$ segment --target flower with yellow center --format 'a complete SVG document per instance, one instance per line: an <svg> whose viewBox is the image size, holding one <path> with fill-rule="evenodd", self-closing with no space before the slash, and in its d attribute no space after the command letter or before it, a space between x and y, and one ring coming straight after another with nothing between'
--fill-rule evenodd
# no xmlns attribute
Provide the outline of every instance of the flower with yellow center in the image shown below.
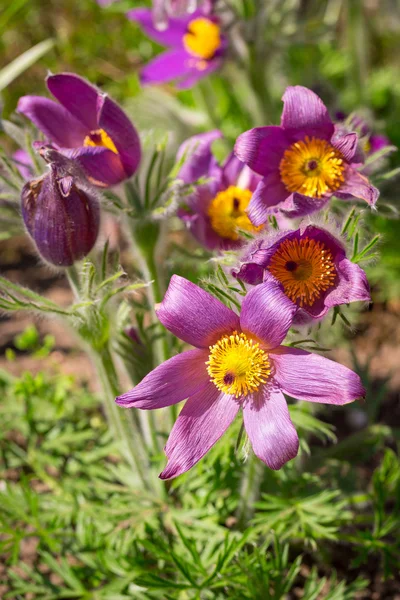
<svg viewBox="0 0 400 600"><path fill-rule="evenodd" d="M338 190L344 181L345 162L341 153L325 140L307 136L302 140L294 143L285 151L279 167L282 182L289 192L297 192L309 197L320 198L326 194Z"/></svg>
<svg viewBox="0 0 400 600"><path fill-rule="evenodd" d="M191 54L196 57L206 60L211 60L221 45L220 27L211 20L203 17L199 17L191 21L188 26L188 31L183 37L184 48Z"/></svg>
<svg viewBox="0 0 400 600"><path fill-rule="evenodd" d="M271 259L267 268L272 275L282 283L285 293L293 302L298 303L300 307L313 305L320 297L322 293L334 285L336 277L336 271L331 251L322 242L306 237L302 239L286 239L279 247Z"/></svg>
<svg viewBox="0 0 400 600"><path fill-rule="evenodd" d="M206 364L208 373L211 380L223 393L237 397L244 397L251 393L256 392L261 384L266 383L271 372L271 368L267 353L260 348L259 344L244 334L235 331L230 335L225 335L215 344L210 347L209 359Z"/></svg>
<svg viewBox="0 0 400 600"><path fill-rule="evenodd" d="M118 154L117 149L113 141L109 135L102 129L98 129L90 132L90 134L85 137L83 145L86 146L100 147L104 147L112 151L113 153Z"/></svg>
<svg viewBox="0 0 400 600"><path fill-rule="evenodd" d="M212 201L208 209L208 214L212 229L221 237L235 241L240 237L238 230L243 230L252 233L259 231L262 227L254 227L251 222L246 212L253 193L249 190L244 190L235 186L230 186L225 190L218 193Z"/></svg>

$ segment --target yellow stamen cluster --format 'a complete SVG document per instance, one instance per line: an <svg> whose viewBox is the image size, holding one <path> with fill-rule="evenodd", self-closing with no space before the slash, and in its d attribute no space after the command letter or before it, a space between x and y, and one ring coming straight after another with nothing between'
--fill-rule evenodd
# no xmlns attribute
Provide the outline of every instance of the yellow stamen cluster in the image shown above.
<svg viewBox="0 0 400 600"><path fill-rule="evenodd" d="M289 192L298 192L308 197L321 198L324 194L338 190L344 181L345 162L341 153L325 140L306 136L304 140L299 141L290 146L285 152L279 166L281 180Z"/></svg>
<svg viewBox="0 0 400 600"><path fill-rule="evenodd" d="M262 227L256 227L252 225L246 211L253 193L249 190L244 190L235 186L230 186L225 190L218 193L211 203L208 209L208 214L212 229L221 237L235 241L239 239L240 235L238 230L243 230L252 233L259 231Z"/></svg>
<svg viewBox="0 0 400 600"><path fill-rule="evenodd" d="M322 293L334 285L336 276L336 271L331 251L321 242L307 237L302 239L287 239L280 245L270 261L268 268L272 275L282 283L285 293L293 302L298 303L300 307L307 306L312 306Z"/></svg>
<svg viewBox="0 0 400 600"><path fill-rule="evenodd" d="M191 54L202 59L209 60L214 56L221 44L220 27L215 23L209 19L202 17L191 20L188 26L188 31L183 37L184 48Z"/></svg>
<svg viewBox="0 0 400 600"><path fill-rule="evenodd" d="M117 154L118 152L116 147L113 141L109 135L102 129L98 129L90 132L90 134L85 137L84 142L84 146L91 146L98 147L96 146L104 147L108 149Z"/></svg>
<svg viewBox="0 0 400 600"><path fill-rule="evenodd" d="M206 364L208 373L212 382L224 393L238 397L244 397L251 393L256 392L261 384L265 384L271 372L271 366L266 352L260 348L259 344L244 334L235 331L230 335L225 335L214 345L210 347L209 359Z"/></svg>

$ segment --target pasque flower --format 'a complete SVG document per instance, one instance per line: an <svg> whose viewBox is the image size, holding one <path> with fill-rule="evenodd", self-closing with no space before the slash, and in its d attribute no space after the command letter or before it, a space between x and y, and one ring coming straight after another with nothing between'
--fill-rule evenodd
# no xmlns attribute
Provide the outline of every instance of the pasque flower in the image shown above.
<svg viewBox="0 0 400 600"><path fill-rule="evenodd" d="M238 278L252 285L256 285L272 275L281 285L285 295L299 307L295 320L304 322L309 318L322 318L331 307L356 301L370 301L369 285L364 271L356 264L351 262L346 256L346 247L342 240L332 231L313 225L303 225L297 230L261 235L246 247L240 261L240 266L232 272Z"/></svg>
<svg viewBox="0 0 400 600"><path fill-rule="evenodd" d="M188 398L173 428L165 448L168 464L159 477L167 480L185 472L198 462L223 434L240 411L243 411L244 425L255 454L272 469L278 469L297 455L299 443L283 393L302 400L340 405L364 396L364 390L359 377L349 369L325 358L300 349L282 346L297 307L285 296L277 282L271 280L254 287L244 298L240 316L202 289L183 278L173 275L164 299L157 309L158 318L167 329L183 341L196 347L169 359L151 372L132 390L117 398L116 403L127 408L134 407L148 410L170 406Z"/></svg>
<svg viewBox="0 0 400 600"><path fill-rule="evenodd" d="M100 216L100 209L99 202L94 193L80 177L74 177L74 169L70 173L64 161L69 161L62 156L58 157L56 151L51 151L54 159L49 165L49 172L37 179L31 180L23 187L21 197L21 206L23 219L27 230L34 242L41 257L53 265L65 267L69 266L89 253L96 241L99 232Z"/></svg>
<svg viewBox="0 0 400 600"><path fill-rule="evenodd" d="M177 87L183 89L189 88L196 84L198 80L208 75L220 67L227 45L227 41L221 30L219 18L204 10L197 10L193 14L180 18L171 17L168 21L167 28L160 30L154 25L151 10L142 8L129 11L126 16L133 21L138 22L147 35L160 44L168 46L170 49L154 59L141 70L141 81L143 85L162 83L177 80Z"/></svg>
<svg viewBox="0 0 400 600"><path fill-rule="evenodd" d="M193 235L201 244L210 249L226 249L238 247L242 244L243 240L240 235L240 230L255 234L260 228L253 227L247 215L247 209L251 198L260 178L241 162L231 153L221 167L211 152L212 143L223 136L219 130L216 130L194 136L183 143L178 151L177 159L186 158L177 177L187 184L192 184L201 178L207 179L207 183L195 186L195 192L188 197L186 206L177 212Z"/></svg>
<svg viewBox="0 0 400 600"><path fill-rule="evenodd" d="M250 220L257 226L265 222L269 213L280 210L292 217L302 216L317 211L324 207L332 195L345 200L356 198L365 200L369 205L374 206L380 193L357 168L361 166L358 162L357 149L358 135L354 132L347 132L335 127L324 104L314 92L302 86L287 87L283 97L284 106L280 126L257 127L240 135L235 146L235 155L263 178L252 197L249 209Z"/></svg>
<svg viewBox="0 0 400 600"><path fill-rule="evenodd" d="M141 154L140 141L136 130L122 109L104 93L99 91L85 80L77 75L68 72L56 75L50 75L46 81L49 90L59 103L47 98L38 96L25 96L19 99L17 110L31 120L42 132L49 143L65 155L78 161L90 181L97 186L106 187L120 183L133 175L139 165Z"/></svg>

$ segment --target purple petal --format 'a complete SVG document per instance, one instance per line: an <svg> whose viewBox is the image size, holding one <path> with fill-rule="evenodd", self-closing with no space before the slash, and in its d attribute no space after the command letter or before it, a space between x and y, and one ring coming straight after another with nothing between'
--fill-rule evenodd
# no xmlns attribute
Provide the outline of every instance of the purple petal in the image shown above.
<svg viewBox="0 0 400 600"><path fill-rule="evenodd" d="M351 162L357 150L358 146L358 137L357 133L346 133L346 131L340 128L336 127L335 129L335 133L331 140L332 145L338 150L339 150L347 162Z"/></svg>
<svg viewBox="0 0 400 600"><path fill-rule="evenodd" d="M157 42L162 45L169 46L182 47L183 41L183 37L187 30L187 25L194 17L191 15L184 19L170 18L168 21L168 28L161 30L156 28L153 23L152 13L150 9L139 8L129 11L127 14L128 19L138 23L148 36Z"/></svg>
<svg viewBox="0 0 400 600"><path fill-rule="evenodd" d="M248 435L255 454L260 459L271 469L278 470L286 463L297 455L299 446L298 436L290 417L286 401L280 390L272 388L272 386L264 385L261 393L257 394L244 405L243 413L245 429Z"/></svg>
<svg viewBox="0 0 400 600"><path fill-rule="evenodd" d="M234 152L241 161L249 166L252 170L261 175L266 175L273 171L278 170L284 151L292 144L286 133L280 126L268 126L255 128L245 132L238 137L235 144Z"/></svg>
<svg viewBox="0 0 400 600"><path fill-rule="evenodd" d="M358 375L346 367L324 357L296 348L282 347L270 354L275 367L275 378L283 391L294 398L314 402L341 405L365 397L365 390Z"/></svg>
<svg viewBox="0 0 400 600"><path fill-rule="evenodd" d="M321 99L311 90L302 86L287 87L282 99L284 104L281 120L281 126L292 135L299 133L304 137L304 135L314 136L330 140L334 132L334 126L327 110Z"/></svg>
<svg viewBox="0 0 400 600"><path fill-rule="evenodd" d="M331 194L327 194L322 198L312 198L296 192L288 197L279 207L283 214L290 219L301 217L315 213L323 209L329 201Z"/></svg>
<svg viewBox="0 0 400 600"><path fill-rule="evenodd" d="M73 150L62 150L62 153L72 159L76 160L84 170L87 177L94 185L101 187L108 187L118 184L126 179L126 173L121 161L119 155L104 147L88 146Z"/></svg>
<svg viewBox="0 0 400 600"><path fill-rule="evenodd" d="M141 83L144 85L148 85L168 82L178 78L181 78L189 73L192 68L192 59L188 53L182 49L177 50L169 50L159 55L149 62L141 71L140 75Z"/></svg>
<svg viewBox="0 0 400 600"><path fill-rule="evenodd" d="M239 177L244 169L245 168L250 173L252 172L246 168L243 162L238 159L232 151L226 159L224 164L222 168L223 183L226 188L232 185L236 185ZM250 186L244 186L238 186L244 189L248 188Z"/></svg>
<svg viewBox="0 0 400 600"><path fill-rule="evenodd" d="M137 385L133 389L117 398L116 403L121 406L127 408L133 407L148 410L161 408L175 404L202 390L209 383L209 377L205 365L209 354L208 350L195 350L186 351L167 360L152 371Z"/></svg>
<svg viewBox="0 0 400 600"><path fill-rule="evenodd" d="M240 327L239 317L221 302L213 296L193 283L177 275L173 275L166 293L162 302L156 309L157 315L162 324L177 337L190 344L197 347L208 347L215 344L222 335L231 333Z"/></svg>
<svg viewBox="0 0 400 600"><path fill-rule="evenodd" d="M334 192L336 197L347 200L348 199L356 198L364 200L371 206L375 206L379 196L379 190L373 186L365 176L349 167L346 170L346 177L345 181L338 191Z"/></svg>
<svg viewBox="0 0 400 600"><path fill-rule="evenodd" d="M193 136L184 142L180 147L177 153L177 161L181 160L184 155L186 158L176 178L182 179L187 184L193 183L202 177L209 176L211 170L215 168L215 159L211 150L213 142L217 139L220 139L224 136L220 130L213 130L209 132Z"/></svg>
<svg viewBox="0 0 400 600"><path fill-rule="evenodd" d="M247 212L252 223L256 226L260 226L266 222L271 211L274 207L281 208L282 203L284 203L290 194L281 181L279 171L274 171L264 177L262 181L259 182L252 196Z"/></svg>
<svg viewBox="0 0 400 600"><path fill-rule="evenodd" d="M21 113L31 120L38 129L43 132L46 137L60 147L72 148L77 147L82 145L84 139L88 132L87 128L79 121L72 116L66 109L50 99L38 96L24 96L19 99L17 108L17 112Z"/></svg>
<svg viewBox="0 0 400 600"><path fill-rule="evenodd" d="M139 135L130 120L121 108L107 96L98 96L98 123L100 128L105 130L112 140L115 145L123 165L127 177L132 176L139 164L141 156L141 149Z"/></svg>
<svg viewBox="0 0 400 600"><path fill-rule="evenodd" d="M204 61L196 59L195 60L188 54L189 59L186 63L190 65L190 70L181 80L176 83L176 88L181 89L179 90L189 89L195 86L198 82L200 80L208 76L213 72L221 68L223 62L221 56L217 56L210 60L206 61L206 65L204 68Z"/></svg>
<svg viewBox="0 0 400 600"><path fill-rule="evenodd" d="M70 73L63 73L55 75L50 75L46 81L48 89L57 100L77 119L84 124L87 129L94 130L98 129L97 114L97 100L99 93L96 88L77 75Z"/></svg>
<svg viewBox="0 0 400 600"><path fill-rule="evenodd" d="M254 287L248 292L243 301L240 318L241 329L247 334L254 336L261 341L262 345L268 348L275 348L283 341L292 323L293 317L298 307L283 293L280 285L274 281L268 280Z"/></svg>
<svg viewBox="0 0 400 600"><path fill-rule="evenodd" d="M230 425L237 414L240 406L238 402L230 396L223 395L213 383L209 383L204 389L189 398L181 412L172 430L165 448L165 452L168 459L167 466L160 475L160 479L169 479L184 473L195 465L219 439Z"/></svg>
<svg viewBox="0 0 400 600"><path fill-rule="evenodd" d="M357 265L344 257L336 266L338 275L338 283L336 287L327 293L324 303L328 308L340 304L347 304L356 301L364 301L368 302L371 301L369 284L365 272Z"/></svg>

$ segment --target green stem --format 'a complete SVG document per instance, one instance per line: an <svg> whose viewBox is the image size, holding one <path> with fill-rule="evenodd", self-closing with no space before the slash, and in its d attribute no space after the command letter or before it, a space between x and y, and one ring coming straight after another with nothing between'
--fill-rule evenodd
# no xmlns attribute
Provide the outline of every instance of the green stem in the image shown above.
<svg viewBox="0 0 400 600"><path fill-rule="evenodd" d="M146 289L152 323L159 323L156 315L155 308L156 304L162 301L164 287L162 283L162 278L157 265L156 257L158 253L160 233L160 223L142 221L140 224L134 223L132 229L133 245L136 261L144 279L152 282ZM164 336L155 340L153 349L156 366L166 361L169 357L169 348L167 336ZM161 449L157 433L156 421L154 412L149 410L148 415L152 440L155 452L159 453ZM170 408L171 419L172 423L176 418L176 406Z"/></svg>
<svg viewBox="0 0 400 600"><path fill-rule="evenodd" d="M112 356L107 344L100 350L92 349L92 357L94 362L102 384L106 413L109 424L115 438L121 442L123 453L130 466L136 470L141 481L146 488L150 489L146 474L146 458L143 453L143 447L140 432L133 421L129 423L124 410L116 405L115 398L120 395L119 382Z"/></svg>
<svg viewBox="0 0 400 600"><path fill-rule="evenodd" d="M237 511L238 524L243 528L246 526L254 511L254 503L258 498L262 475L262 463L260 463L254 453L251 451L246 465L241 484L240 499Z"/></svg>

